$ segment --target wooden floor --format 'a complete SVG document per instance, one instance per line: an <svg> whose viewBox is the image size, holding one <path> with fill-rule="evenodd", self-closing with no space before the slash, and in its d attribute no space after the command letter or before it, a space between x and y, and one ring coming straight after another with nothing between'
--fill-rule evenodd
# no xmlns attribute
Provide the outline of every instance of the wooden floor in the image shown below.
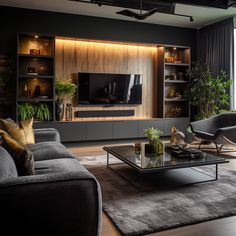
<svg viewBox="0 0 236 236"><path fill-rule="evenodd" d="M148 236L236 236L236 216L232 216L234 217L229 217L197 224L178 228L170 230L166 230L158 233L150 234ZM127 141L108 142L80 143L66 144L70 151L81 158L82 157L86 158L88 156L105 154L102 148L103 146L125 144L133 143L136 140L129 140ZM106 214L103 213L102 226L102 236L119 236L121 235L114 225L111 221ZM230 160L230 165L236 169L236 152L232 153L224 153Z"/></svg>

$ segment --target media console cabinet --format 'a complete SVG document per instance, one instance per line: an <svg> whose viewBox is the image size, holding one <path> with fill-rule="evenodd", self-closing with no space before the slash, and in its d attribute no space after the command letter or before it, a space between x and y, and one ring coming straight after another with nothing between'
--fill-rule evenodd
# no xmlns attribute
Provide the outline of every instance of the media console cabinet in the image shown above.
<svg viewBox="0 0 236 236"><path fill-rule="evenodd" d="M141 138L145 137L144 133L144 129L151 127L157 128L163 131L162 136L169 136L171 133L171 128L174 126L181 131L185 132L189 125L189 118L164 118L166 119L158 118L154 118L152 119L147 119L125 120L97 120L91 121L82 120L84 121L79 121L43 122L37 122L34 124L34 128L55 128L59 131L61 136L62 142L92 141L99 140L111 140L122 139Z"/></svg>

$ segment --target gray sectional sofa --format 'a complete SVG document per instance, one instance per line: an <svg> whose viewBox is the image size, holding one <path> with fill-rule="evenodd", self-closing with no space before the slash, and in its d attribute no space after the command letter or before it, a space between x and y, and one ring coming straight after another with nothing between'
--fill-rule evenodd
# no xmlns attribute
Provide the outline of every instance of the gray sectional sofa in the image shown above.
<svg viewBox="0 0 236 236"><path fill-rule="evenodd" d="M0 145L0 221L1 231L8 235L44 235L87 236L100 235L101 223L101 193L99 185L94 176L80 164L80 163L66 148L60 141L60 136L57 130L53 129L35 129L35 135L36 143L28 147L34 153L36 175L26 176L18 176L15 164L9 153Z"/></svg>

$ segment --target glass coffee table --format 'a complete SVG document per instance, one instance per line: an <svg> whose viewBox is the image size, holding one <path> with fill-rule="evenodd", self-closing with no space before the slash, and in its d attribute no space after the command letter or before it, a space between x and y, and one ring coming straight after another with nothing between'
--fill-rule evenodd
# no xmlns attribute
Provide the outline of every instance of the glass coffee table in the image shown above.
<svg viewBox="0 0 236 236"><path fill-rule="evenodd" d="M200 152L200 155L191 157L192 156L186 157L179 157L171 155L168 151L164 153L164 155L157 156L156 154L152 153L145 153L145 144L141 144L141 148L137 150L134 145L112 146L108 146L103 148L107 153L107 166L109 167L116 164L111 164L109 161L110 154L114 156L137 171L142 174L156 172L166 170L178 169L183 168L193 168L202 166L213 165L215 166L215 173L214 175L198 170L196 170L210 177L207 180L195 182L196 183L200 183L205 182L214 181L218 179L218 164L228 163L230 161L222 157L204 152Z"/></svg>

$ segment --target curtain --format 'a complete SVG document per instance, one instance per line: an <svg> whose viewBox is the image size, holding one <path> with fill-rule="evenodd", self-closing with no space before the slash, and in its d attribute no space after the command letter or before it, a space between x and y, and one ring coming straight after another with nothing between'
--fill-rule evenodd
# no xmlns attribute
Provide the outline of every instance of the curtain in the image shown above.
<svg viewBox="0 0 236 236"><path fill-rule="evenodd" d="M234 27L233 18L231 18L214 24L213 25L207 26L198 30L198 46L197 44L198 50L198 61L204 62L208 64L215 75L219 74L220 70L224 70L228 75L230 79L233 79L233 72L234 40Z"/></svg>
<svg viewBox="0 0 236 236"><path fill-rule="evenodd" d="M233 17L223 21L204 27L198 30L197 51L197 58L199 62L203 62L209 65L213 74L218 75L222 69L224 70L228 76L229 79L233 80L234 76L234 19ZM233 97L231 103L231 107L233 107ZM230 93L233 94L233 85Z"/></svg>

